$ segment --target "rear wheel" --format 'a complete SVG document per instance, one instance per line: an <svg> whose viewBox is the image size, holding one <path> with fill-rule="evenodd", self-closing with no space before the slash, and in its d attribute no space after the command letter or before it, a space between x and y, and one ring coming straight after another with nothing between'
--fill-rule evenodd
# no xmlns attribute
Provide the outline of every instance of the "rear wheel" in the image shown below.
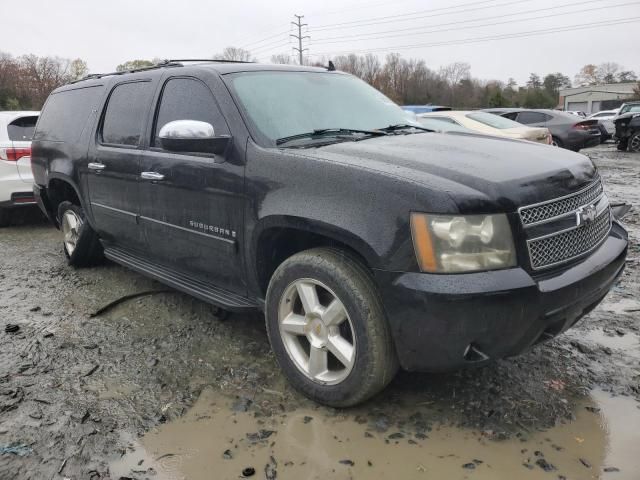
<svg viewBox="0 0 640 480"><path fill-rule="evenodd" d="M103 250L97 235L85 219L85 215L81 207L65 200L59 205L58 212L58 219L63 236L63 249L70 265L78 267L90 266L99 262L103 257Z"/></svg>
<svg viewBox="0 0 640 480"><path fill-rule="evenodd" d="M636 153L640 152L640 132L636 133L629 139L628 144L628 150L631 152L636 152Z"/></svg>
<svg viewBox="0 0 640 480"><path fill-rule="evenodd" d="M347 407L363 402L383 389L392 379L399 368L388 325L378 293L368 271L358 260L339 250L326 248L318 248L299 253L286 260L275 272L270 282L267 294L266 316L267 330L271 345L280 366L291 383L297 390L317 402L335 407Z"/></svg>

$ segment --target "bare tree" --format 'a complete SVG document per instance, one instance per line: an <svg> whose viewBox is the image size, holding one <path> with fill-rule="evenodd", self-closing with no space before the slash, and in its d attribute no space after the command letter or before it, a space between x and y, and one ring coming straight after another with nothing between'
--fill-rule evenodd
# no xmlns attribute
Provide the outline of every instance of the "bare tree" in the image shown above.
<svg viewBox="0 0 640 480"><path fill-rule="evenodd" d="M599 77L600 77L602 82L607 83L615 83L617 80L617 75L621 68L621 66L614 62L607 62L600 64L597 68Z"/></svg>
<svg viewBox="0 0 640 480"><path fill-rule="evenodd" d="M70 69L69 76L71 81L79 80L87 75L89 70L86 61L79 58L73 60L70 64Z"/></svg>
<svg viewBox="0 0 640 480"><path fill-rule="evenodd" d="M130 60L116 66L116 71L121 72L131 70L133 70L150 67L156 64L150 60L140 59Z"/></svg>
<svg viewBox="0 0 640 480"><path fill-rule="evenodd" d="M455 62L440 68L440 74L448 84L450 89L450 103L453 107L455 103L455 90L461 80L466 79L470 77L470 64L463 62Z"/></svg>
<svg viewBox="0 0 640 480"><path fill-rule="evenodd" d="M635 72L630 70L626 70L618 73L617 77L617 81L620 83L631 83L636 81L638 77L637 76Z"/></svg>
<svg viewBox="0 0 640 480"><path fill-rule="evenodd" d="M212 58L221 60L240 61L251 61L251 53L247 50L238 47L230 46L224 49L222 53L217 54Z"/></svg>
<svg viewBox="0 0 640 480"><path fill-rule="evenodd" d="M593 64L588 64L583 66L579 73L575 77L575 84L581 86L596 85L602 83L602 79L599 71L597 66Z"/></svg>
<svg viewBox="0 0 640 480"><path fill-rule="evenodd" d="M287 54L275 54L271 56L271 63L278 64L291 64L295 63L291 55Z"/></svg>

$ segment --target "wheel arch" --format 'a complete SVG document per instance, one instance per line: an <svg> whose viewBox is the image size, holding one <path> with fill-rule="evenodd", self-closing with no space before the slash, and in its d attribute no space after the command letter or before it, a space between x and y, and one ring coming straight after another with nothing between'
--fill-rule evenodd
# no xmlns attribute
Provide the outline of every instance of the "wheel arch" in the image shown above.
<svg viewBox="0 0 640 480"><path fill-rule="evenodd" d="M57 228L60 227L57 216L58 206L64 201L69 201L80 206L86 214L87 210L78 187L73 180L66 176L58 174L52 174L49 179L47 186L47 199L48 203L47 208Z"/></svg>
<svg viewBox="0 0 640 480"><path fill-rule="evenodd" d="M373 248L363 239L349 231L320 221L288 216L273 216L263 220L255 231L251 245L251 252L248 258L254 259L254 264L250 266L259 294L264 297L271 277L279 265L285 260L296 253L316 247L329 246L339 248L348 252L369 268L377 268L380 258Z"/></svg>

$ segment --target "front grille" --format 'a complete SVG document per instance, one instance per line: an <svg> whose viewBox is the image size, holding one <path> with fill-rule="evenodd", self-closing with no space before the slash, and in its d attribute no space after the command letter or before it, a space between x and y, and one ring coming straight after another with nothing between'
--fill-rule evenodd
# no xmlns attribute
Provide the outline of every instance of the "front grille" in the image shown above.
<svg viewBox="0 0 640 480"><path fill-rule="evenodd" d="M550 220L550 219L567 214L576 210L580 207L591 203L599 197L603 192L603 187L599 177L597 180L584 189L568 196L521 208L519 212L522 223L526 226Z"/></svg>
<svg viewBox="0 0 640 480"><path fill-rule="evenodd" d="M601 243L608 234L611 227L611 218L609 206L593 222L584 224L576 228L541 238L527 241L532 268L539 269L566 262L578 257L592 250Z"/></svg>

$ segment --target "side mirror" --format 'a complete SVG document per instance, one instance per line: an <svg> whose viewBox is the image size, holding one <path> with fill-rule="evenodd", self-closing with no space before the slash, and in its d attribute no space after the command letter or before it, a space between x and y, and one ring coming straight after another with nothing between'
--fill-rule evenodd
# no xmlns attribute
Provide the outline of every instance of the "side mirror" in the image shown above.
<svg viewBox="0 0 640 480"><path fill-rule="evenodd" d="M205 153L216 154L220 155L224 153L231 141L231 136L215 136L213 126L206 122L191 120L178 120L167 123L163 126L158 134L162 147L166 150L176 152Z"/></svg>

